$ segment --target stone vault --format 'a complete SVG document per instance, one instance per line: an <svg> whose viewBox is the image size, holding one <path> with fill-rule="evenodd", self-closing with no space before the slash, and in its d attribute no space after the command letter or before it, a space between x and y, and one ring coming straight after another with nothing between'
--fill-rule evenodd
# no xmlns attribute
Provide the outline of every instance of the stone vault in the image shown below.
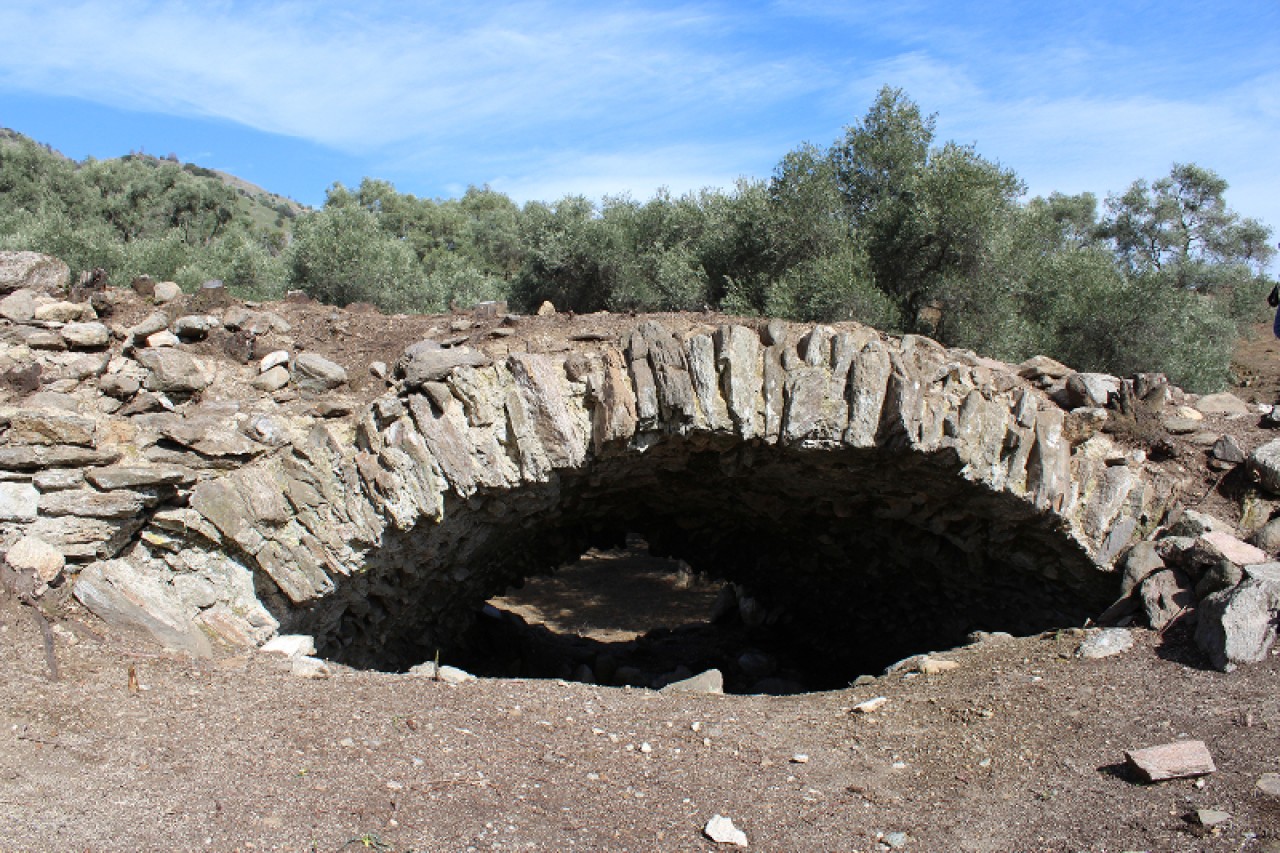
<svg viewBox="0 0 1280 853"><path fill-rule="evenodd" d="M55 411L7 410L3 446L5 537L50 540L70 564L75 596L101 616L138 627L165 644L205 655L217 644L253 645L279 631L313 634L323 654L358 665L404 668L449 648L486 598L632 532L707 574L735 582L782 616L814 651L856 649L869 663L959 641L973 629L1029 631L1083 622L1116 598L1115 556L1158 524L1173 499L1173 485L1140 454L1099 435L1068 434L1068 412L1009 367L914 336L893 338L861 326L729 325L680 331L641 318L628 333L565 343L560 352L487 354L424 342L407 350L386 393L344 417L282 420L256 415L232 431L219 422L219 404L131 415L127 408L97 420ZM141 349L153 361L127 365L149 383L176 357ZM122 446L144 432L153 436L143 457ZM96 380L107 394L109 352Z"/></svg>
<svg viewBox="0 0 1280 853"><path fill-rule="evenodd" d="M876 659L926 643L958 642L970 629L1034 630L1084 621L1116 597L1110 561L1134 538L1157 523L1170 497L1168 488L1144 475L1141 461L1101 437L1074 447L1064 437L1064 411L997 363L946 350L924 337L886 338L870 329L729 326L681 339L656 322L645 322L619 346L590 354L513 354L497 364L467 349L410 348L397 391L377 399L350 424L321 423L274 453L195 486L186 507L157 512L139 540L194 567L224 559L248 570L257 598L283 630L312 633L327 654L359 665L408 666L446 648L487 596L632 532L709 574L738 582L785 613L820 647L862 645Z"/></svg>

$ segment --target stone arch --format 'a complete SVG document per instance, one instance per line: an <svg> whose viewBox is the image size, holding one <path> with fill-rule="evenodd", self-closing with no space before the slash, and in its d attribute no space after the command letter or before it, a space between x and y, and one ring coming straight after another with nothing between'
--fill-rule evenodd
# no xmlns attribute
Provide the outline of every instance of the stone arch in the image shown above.
<svg viewBox="0 0 1280 853"><path fill-rule="evenodd" d="M257 601L230 608L242 617L259 602L280 630L314 634L323 652L356 665L408 666L449 645L487 596L630 531L642 532L657 547L717 576L742 583L785 612L816 649L865 649L866 665L962 638L969 629L1032 630L1081 622L1109 605L1118 587L1110 564L1125 547L1157 524L1173 497L1173 485L1145 468L1143 457L1098 436L1069 442L1064 410L1006 366L914 336L895 339L857 325L806 328L775 322L759 330L736 324L679 335L653 320L639 323L621 342L584 341L559 354L514 353L497 362L466 348L411 347L399 367L399 384L347 423L317 422L307 434L228 474L198 483L188 506L153 517L147 528L193 562L220 559L252 576Z"/></svg>

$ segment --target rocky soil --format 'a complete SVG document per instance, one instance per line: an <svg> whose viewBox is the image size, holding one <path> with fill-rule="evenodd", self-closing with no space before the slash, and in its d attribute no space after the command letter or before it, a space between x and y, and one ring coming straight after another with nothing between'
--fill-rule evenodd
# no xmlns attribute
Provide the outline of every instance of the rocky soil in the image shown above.
<svg viewBox="0 0 1280 853"><path fill-rule="evenodd" d="M1182 632L1137 631L1133 650L1100 660L1078 660L1079 630L1015 640L995 638L939 655L959 668L932 675L900 672L845 690L791 697L680 695L552 681L484 679L454 685L421 677L338 670L329 679L302 679L279 657L257 652L201 661L165 654L108 636L73 617L59 623L54 635L60 680L50 680L38 628L28 610L8 600L0 610L0 739L0 833L7 849L36 851L237 850L714 850L702 829L716 813L730 818L756 850L1072 851L1280 851L1280 799L1258 785L1280 771L1280 657L1228 675L1209 669ZM1206 743L1218 770L1201 778L1142 785L1124 768L1124 751L1184 739ZM1201 809L1227 812L1231 819L1208 829L1195 819ZM850 710L879 696L888 700L871 714Z"/></svg>
<svg viewBox="0 0 1280 853"><path fill-rule="evenodd" d="M94 554L15 550L19 537L6 533L8 593L0 596L0 850L731 850L704 831L716 815L728 817L754 850L1060 851L1183 850L1280 851L1280 659L1271 648L1276 610L1268 560L1280 552L1277 488L1265 489L1272 424L1259 407L1161 390L1159 412L1119 399L1149 379L1083 401L1070 424L1091 434L1105 420L1115 439L1149 454L1183 483L1183 513L1148 547L1125 559L1130 597L1111 614L1133 647L1104 657L1082 656L1082 648L1115 636L1076 624L1027 638L985 634L841 689L793 696L707 695L570 682L379 673L213 643L207 655L169 652L93 617L71 597L68 577ZM34 352L52 368L32 379L30 358L2 364L4 406L21 413L35 394L73 396L85 381L116 388L111 406L165 406L158 392L123 380L165 373L160 357L143 355L113 372L106 341L128 338L141 352L171 348L211 361L256 363L277 350L314 355L343 368L346 378L321 400L299 391L296 369L271 390L243 388L246 395L270 394L276 417L339 419L385 391L383 376L407 346L426 337L491 352L561 353L617 340L637 319L615 315L511 317L492 309L443 317L389 317L357 305L341 311L301 299L268 306L233 306L219 293L172 295L158 285L80 294L81 302L42 296L50 285L36 282L30 295L0 302L0 333L8 353ZM1188 741L1203 741L1216 767L1206 774L1147 784L1126 764L1125 751ZM1241 349L1242 399L1270 405L1280 372L1264 337ZM1201 624L1225 626L1247 600L1257 605L1240 638L1197 636L1196 611L1213 614ZM634 633L638 608L663 604L633 595L599 623ZM727 321L709 314L661 317L677 333ZM1066 393L1067 376L1041 361L1026 374ZM32 476L18 472L0 482L15 496ZM1103 379L1079 379L1074 394L1094 394ZM203 438L179 434L168 439L188 449ZM43 496L67 491L45 479Z"/></svg>

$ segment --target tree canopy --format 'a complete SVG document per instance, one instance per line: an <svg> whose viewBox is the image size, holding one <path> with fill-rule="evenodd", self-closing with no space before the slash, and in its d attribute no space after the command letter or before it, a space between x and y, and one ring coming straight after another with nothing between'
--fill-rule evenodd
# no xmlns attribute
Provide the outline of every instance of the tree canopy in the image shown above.
<svg viewBox="0 0 1280 853"><path fill-rule="evenodd" d="M936 122L902 91L886 86L863 115L826 149L807 143L783 155L770 178L675 196L665 190L642 202L626 196L518 204L488 187L472 187L457 199L421 199L369 177L353 190L335 183L319 211L237 188L209 169L141 155L77 164L18 134L0 134L0 248L33 249L61 256L75 269L105 268L115 280L146 272L193 288L206 278L219 278L248 296L266 298L296 287L331 303L370 302L393 311L438 311L498 298L529 311L545 300L575 312L716 309L813 321L859 320L890 331L926 333L946 343L1013 360L1044 353L1083 369L1120 373L1159 369L1190 389L1217 388L1227 379L1231 347L1242 330L1259 318L1274 252L1270 227L1234 212L1226 202L1227 182L1207 167L1175 163L1167 176L1140 181L1100 202L1090 193L1025 199L1025 185L1012 170L964 145L936 140Z"/></svg>

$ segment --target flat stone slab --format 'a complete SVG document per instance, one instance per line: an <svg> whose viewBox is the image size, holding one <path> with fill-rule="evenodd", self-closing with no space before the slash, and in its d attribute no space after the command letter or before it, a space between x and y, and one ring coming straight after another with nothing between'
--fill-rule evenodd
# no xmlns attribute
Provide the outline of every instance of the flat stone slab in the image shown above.
<svg viewBox="0 0 1280 853"><path fill-rule="evenodd" d="M1197 740L1188 740L1125 752L1127 765L1145 782L1157 782L1175 779L1201 776L1216 772L1216 768L1205 742Z"/></svg>
<svg viewBox="0 0 1280 853"><path fill-rule="evenodd" d="M99 489L108 490L127 489L136 487L174 485L189 485L195 481L195 473L187 468L175 465L140 466L109 466L88 471L85 476L87 480Z"/></svg>
<svg viewBox="0 0 1280 853"><path fill-rule="evenodd" d="M1235 564L1241 566L1267 562L1269 556L1260 549L1248 544L1225 532L1219 531L1214 531L1203 534L1202 538L1213 545L1222 555Z"/></svg>
<svg viewBox="0 0 1280 853"><path fill-rule="evenodd" d="M444 378L454 369L461 366L481 367L491 363L489 357L480 352L464 346L447 349L442 348L436 342L427 340L419 342L407 348L400 362L400 368L407 387L414 388L420 387L428 381L438 381Z"/></svg>
<svg viewBox="0 0 1280 853"><path fill-rule="evenodd" d="M102 492L86 489L51 492L40 497L39 504L40 513L51 516L69 516L108 519L134 519L145 506L154 504L154 499L142 494L125 490Z"/></svg>

